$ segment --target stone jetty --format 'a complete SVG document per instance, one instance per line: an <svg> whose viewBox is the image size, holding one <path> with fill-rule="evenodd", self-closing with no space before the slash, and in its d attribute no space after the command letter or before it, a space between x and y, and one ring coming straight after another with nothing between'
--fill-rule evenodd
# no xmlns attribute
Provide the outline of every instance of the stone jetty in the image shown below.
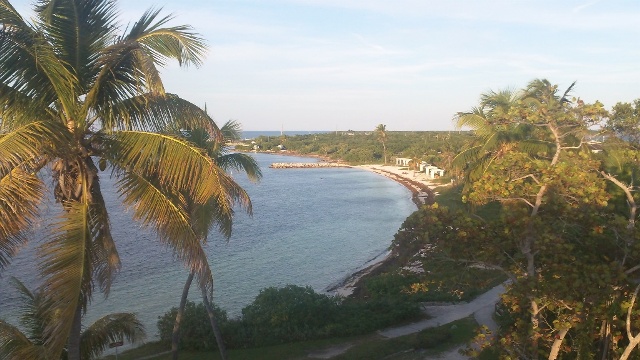
<svg viewBox="0 0 640 360"><path fill-rule="evenodd" d="M272 163L269 168L281 169L304 168L334 168L336 167L351 168L351 166L346 164L331 162L320 162L316 163Z"/></svg>

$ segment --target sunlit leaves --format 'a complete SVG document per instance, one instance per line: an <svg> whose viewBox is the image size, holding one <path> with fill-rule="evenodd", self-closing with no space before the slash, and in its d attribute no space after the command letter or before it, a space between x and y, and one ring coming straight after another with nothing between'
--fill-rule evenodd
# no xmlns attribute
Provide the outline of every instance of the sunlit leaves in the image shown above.
<svg viewBox="0 0 640 360"><path fill-rule="evenodd" d="M7 266L12 256L16 254L18 250L27 240L27 236L26 231L28 231L38 213L37 208L44 192L44 186L40 180L35 176L16 168L4 176L0 180L0 219L3 219L0 223L0 269Z"/></svg>

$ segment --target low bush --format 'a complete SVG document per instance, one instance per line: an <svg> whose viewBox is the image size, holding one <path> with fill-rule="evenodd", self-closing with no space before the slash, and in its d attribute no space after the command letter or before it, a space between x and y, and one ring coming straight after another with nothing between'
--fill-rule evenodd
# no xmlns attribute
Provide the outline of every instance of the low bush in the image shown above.
<svg viewBox="0 0 640 360"><path fill-rule="evenodd" d="M210 350L217 349L216 341L211 328L207 311L202 303L196 303L188 301L186 305L180 328L180 337L179 348L186 350ZM171 343L172 334L176 316L178 309L175 307L162 316L159 317L157 325L158 327L160 340L167 343ZM221 328L226 327L229 321L225 311L214 305L214 313Z"/></svg>
<svg viewBox="0 0 640 360"><path fill-rule="evenodd" d="M267 288L262 290L252 303L242 310L242 322L252 335L254 345L263 345L297 341L326 337L331 333L330 329L338 314L338 302L336 298L325 295L315 293L312 288L289 285L282 288Z"/></svg>
<svg viewBox="0 0 640 360"><path fill-rule="evenodd" d="M332 337L364 334L408 320L417 318L420 314L418 306L402 297L381 297L368 301L346 300L336 297L315 293L312 288L289 285L282 288L264 288L253 302L242 310L242 316L237 319L228 320L225 313L218 309L221 329L227 348L245 348ZM188 302L181 328L181 349L202 350L216 348L215 340L208 321L208 317L203 305ZM170 342L177 309L173 308L159 319L158 325L161 340Z"/></svg>

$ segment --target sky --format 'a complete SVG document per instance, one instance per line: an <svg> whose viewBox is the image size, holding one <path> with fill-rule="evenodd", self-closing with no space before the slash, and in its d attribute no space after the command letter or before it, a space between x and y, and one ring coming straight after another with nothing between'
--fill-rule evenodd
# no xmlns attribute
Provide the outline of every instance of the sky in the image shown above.
<svg viewBox="0 0 640 360"><path fill-rule="evenodd" d="M172 63L162 70L166 90L201 106L205 106L220 125L231 118L239 121L245 130L311 131L316 130L371 130L384 123L389 131L454 130L453 117L457 112L471 110L483 92L508 88L521 89L532 79L545 78L564 89L577 81L573 94L587 102L601 101L608 110L618 102L630 102L640 97L640 1L471 0L173 0L122 0L117 2L123 27L134 22L149 8L162 8L161 14L175 14L172 25L189 24L206 40L209 50L202 67L183 69ZM29 14L31 0L9 0L22 14Z"/></svg>

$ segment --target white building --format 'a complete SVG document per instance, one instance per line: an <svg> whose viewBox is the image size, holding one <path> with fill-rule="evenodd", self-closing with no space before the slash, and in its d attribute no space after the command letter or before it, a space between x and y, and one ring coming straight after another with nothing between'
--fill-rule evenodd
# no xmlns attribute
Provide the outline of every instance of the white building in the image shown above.
<svg viewBox="0 0 640 360"><path fill-rule="evenodd" d="M396 158L395 161L396 165L399 166L409 166L409 163L413 160L410 158Z"/></svg>
<svg viewBox="0 0 640 360"><path fill-rule="evenodd" d="M444 176L444 174L445 170L432 165L427 164L424 170L428 178L433 179L438 178Z"/></svg>

